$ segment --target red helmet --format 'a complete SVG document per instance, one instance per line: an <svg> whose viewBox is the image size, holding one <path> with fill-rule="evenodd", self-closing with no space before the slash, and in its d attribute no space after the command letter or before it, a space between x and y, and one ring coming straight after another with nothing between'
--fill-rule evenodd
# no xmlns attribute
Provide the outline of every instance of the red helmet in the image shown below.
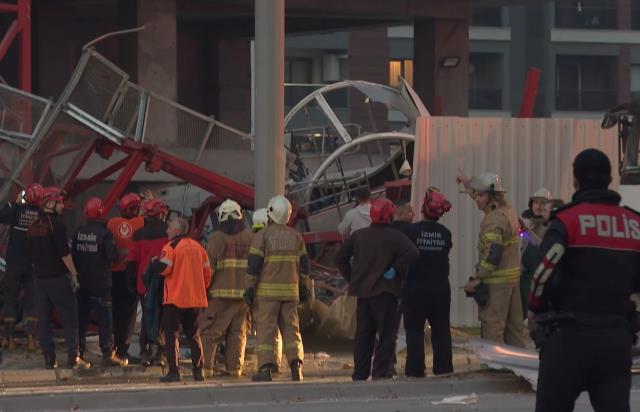
<svg viewBox="0 0 640 412"><path fill-rule="evenodd" d="M26 189L25 199L27 204L34 205L39 205L42 203L44 196L44 189L42 185L36 183L28 186Z"/></svg>
<svg viewBox="0 0 640 412"><path fill-rule="evenodd" d="M103 203L101 199L96 197L92 197L86 201L84 209L84 213L85 217L89 220L98 220L103 218L104 214L104 210Z"/></svg>
<svg viewBox="0 0 640 412"><path fill-rule="evenodd" d="M371 204L370 215L372 223L377 224L381 224L390 223L392 220L394 212L396 208L395 204L389 200L384 198L374 200Z"/></svg>
<svg viewBox="0 0 640 412"><path fill-rule="evenodd" d="M43 193L43 197L42 200L43 204L49 201L64 201L64 193L60 188L52 186L53 187L48 187L44 189Z"/></svg>
<svg viewBox="0 0 640 412"><path fill-rule="evenodd" d="M424 216L429 218L438 219L451 210L451 204L446 198L443 194L437 191L427 191L423 204L422 208L422 212Z"/></svg>
<svg viewBox="0 0 640 412"><path fill-rule="evenodd" d="M142 206L143 215L146 217L158 217L164 214L166 215L168 212L168 208L166 204L163 200L159 199L152 199L143 203Z"/></svg>
<svg viewBox="0 0 640 412"><path fill-rule="evenodd" d="M121 197L119 202L119 206L121 213L128 215L137 215L139 211L141 204L141 199L139 195L135 193L127 193Z"/></svg>

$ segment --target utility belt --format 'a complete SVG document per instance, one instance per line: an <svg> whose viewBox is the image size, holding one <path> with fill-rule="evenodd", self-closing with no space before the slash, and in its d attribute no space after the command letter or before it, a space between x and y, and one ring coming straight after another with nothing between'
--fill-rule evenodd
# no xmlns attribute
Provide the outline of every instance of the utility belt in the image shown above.
<svg viewBox="0 0 640 412"><path fill-rule="evenodd" d="M628 330L636 341L636 333L640 331L640 315L634 310L627 315L596 314L586 313L560 312L549 312L535 316L536 324L536 343L540 342L554 333L561 330L577 331L606 330Z"/></svg>

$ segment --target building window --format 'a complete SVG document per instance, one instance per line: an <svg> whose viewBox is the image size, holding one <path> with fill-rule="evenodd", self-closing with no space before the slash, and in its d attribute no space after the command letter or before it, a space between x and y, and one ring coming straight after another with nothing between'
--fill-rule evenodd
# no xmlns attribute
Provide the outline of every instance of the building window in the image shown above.
<svg viewBox="0 0 640 412"><path fill-rule="evenodd" d="M600 111L607 110L616 104L615 76L616 58L609 56L557 56L556 81L556 109L563 111Z"/></svg>
<svg viewBox="0 0 640 412"><path fill-rule="evenodd" d="M640 0L631 0L631 28L634 30L640 30Z"/></svg>
<svg viewBox="0 0 640 412"><path fill-rule="evenodd" d="M400 84L400 80L399 76L402 76L409 84L409 85L413 86L413 60L409 59L402 60L393 60L389 61L389 86L395 87Z"/></svg>
<svg viewBox="0 0 640 412"><path fill-rule="evenodd" d="M289 57L285 57L285 71L284 76L285 86L285 106L290 107L295 105L313 90L312 84L312 65L313 61L311 58Z"/></svg>
<svg viewBox="0 0 640 412"><path fill-rule="evenodd" d="M499 53L470 53L469 82L469 108L477 110L503 110L502 94L504 73L503 66L503 55Z"/></svg>
<svg viewBox="0 0 640 412"><path fill-rule="evenodd" d="M640 99L640 65L631 65L630 87L631 97L633 100Z"/></svg>
<svg viewBox="0 0 640 412"><path fill-rule="evenodd" d="M617 11L616 0L582 0L579 2L556 2L555 11L555 26L559 28L607 29L617 29Z"/></svg>
<svg viewBox="0 0 640 412"><path fill-rule="evenodd" d="M470 25L475 26L498 27L503 26L502 11L502 7L484 7L472 6L471 10L471 14Z"/></svg>

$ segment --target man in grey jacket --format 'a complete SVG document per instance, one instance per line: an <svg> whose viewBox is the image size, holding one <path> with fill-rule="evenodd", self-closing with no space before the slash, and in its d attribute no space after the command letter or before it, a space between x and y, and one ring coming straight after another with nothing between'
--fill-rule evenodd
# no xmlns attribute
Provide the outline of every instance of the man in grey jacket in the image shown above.
<svg viewBox="0 0 640 412"><path fill-rule="evenodd" d="M370 213L371 203L371 194L368 188L361 188L356 193L357 206L346 213L341 223L339 224L338 229L339 233L344 237L349 237L357 230L369 227L371 223Z"/></svg>

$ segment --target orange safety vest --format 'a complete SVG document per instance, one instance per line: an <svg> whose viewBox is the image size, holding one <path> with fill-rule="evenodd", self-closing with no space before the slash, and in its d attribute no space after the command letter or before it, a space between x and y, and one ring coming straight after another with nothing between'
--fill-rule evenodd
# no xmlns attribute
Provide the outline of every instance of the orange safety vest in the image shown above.
<svg viewBox="0 0 640 412"><path fill-rule="evenodd" d="M207 289L211 281L212 273L206 250L196 241L187 237L181 237L171 241L162 248L161 262L167 265L161 274L165 276L164 287L164 296L163 303L175 305L179 308L208 308Z"/></svg>

